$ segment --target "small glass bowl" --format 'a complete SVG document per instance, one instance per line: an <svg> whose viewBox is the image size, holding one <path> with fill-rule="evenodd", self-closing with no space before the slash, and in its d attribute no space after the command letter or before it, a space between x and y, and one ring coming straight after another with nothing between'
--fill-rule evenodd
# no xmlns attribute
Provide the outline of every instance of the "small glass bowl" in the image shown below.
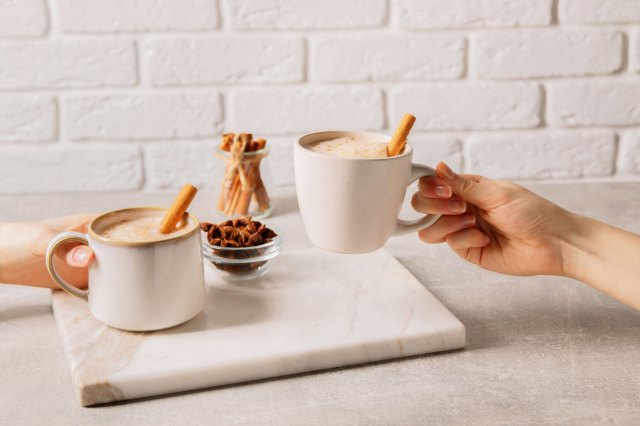
<svg viewBox="0 0 640 426"><path fill-rule="evenodd" d="M238 281L248 280L257 278L263 275L269 271L273 265L273 262L280 252L283 240L279 230L273 229L278 235L268 243L252 247L239 247L241 248L213 246L204 241L202 244L204 258L212 264L227 280Z"/></svg>

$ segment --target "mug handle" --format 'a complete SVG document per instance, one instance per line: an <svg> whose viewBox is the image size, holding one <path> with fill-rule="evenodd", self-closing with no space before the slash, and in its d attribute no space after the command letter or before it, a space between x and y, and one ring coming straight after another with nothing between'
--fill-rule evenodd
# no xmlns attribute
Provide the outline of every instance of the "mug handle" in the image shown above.
<svg viewBox="0 0 640 426"><path fill-rule="evenodd" d="M407 234L431 226L442 216L438 214L429 214L422 217L422 218L410 221L398 219L396 227L393 235L396 236ZM436 176L435 170L431 167L413 163L412 166L409 185L421 178L429 176L431 177Z"/></svg>
<svg viewBox="0 0 640 426"><path fill-rule="evenodd" d="M70 284L60 277L55 269L54 262L54 257L57 250L62 244L70 242L78 242L85 245L88 245L88 241L86 235L76 232L64 232L55 236L49 244L46 253L46 266L50 275L56 284L65 291L70 294L86 301L88 300L89 291L81 290Z"/></svg>

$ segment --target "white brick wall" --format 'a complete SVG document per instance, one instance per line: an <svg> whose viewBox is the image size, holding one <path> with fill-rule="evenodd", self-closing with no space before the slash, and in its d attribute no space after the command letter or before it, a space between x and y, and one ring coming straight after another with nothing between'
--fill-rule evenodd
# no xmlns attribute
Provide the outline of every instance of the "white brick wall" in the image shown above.
<svg viewBox="0 0 640 426"><path fill-rule="evenodd" d="M44 35L48 28L48 23L45 0L0 0L0 37L36 37Z"/></svg>
<svg viewBox="0 0 640 426"><path fill-rule="evenodd" d="M93 191L111 191L136 190L141 188L143 183L143 174L139 149L135 147L122 147L98 145L90 146L44 146L12 147L0 146L0 193L27 193Z"/></svg>
<svg viewBox="0 0 640 426"><path fill-rule="evenodd" d="M136 52L133 42L127 41L105 39L85 40L59 40L25 41L0 41L0 89L88 88L87 87L133 86L137 80Z"/></svg>
<svg viewBox="0 0 640 426"><path fill-rule="evenodd" d="M167 31L199 31L216 29L218 22L217 8L215 2L206 0L57 0L61 30L66 33L103 33Z"/></svg>
<svg viewBox="0 0 640 426"><path fill-rule="evenodd" d="M313 65L311 77L324 82L399 81L403 80L414 81L438 79L456 79L463 75L465 68L465 41L463 37L455 35L434 35L428 34L390 35L328 36L312 40L313 48L312 60Z"/></svg>
<svg viewBox="0 0 640 426"><path fill-rule="evenodd" d="M634 132L627 132L622 135L621 140L618 159L618 167L621 172L632 174L640 174L640 131L636 131Z"/></svg>
<svg viewBox="0 0 640 426"><path fill-rule="evenodd" d="M640 27L632 32L630 40L630 69L636 73L640 73Z"/></svg>
<svg viewBox="0 0 640 426"><path fill-rule="evenodd" d="M149 42L143 49L149 64L149 72L152 83L157 86L164 86L249 83L289 83L302 81L304 77L304 45L301 37L262 36L250 35L221 35L221 36L190 38L172 38Z"/></svg>
<svg viewBox="0 0 640 426"><path fill-rule="evenodd" d="M53 98L48 96L26 95L0 95L0 112L2 119L0 122L0 143L23 142L43 142L53 140L56 134L57 123L56 104Z"/></svg>
<svg viewBox="0 0 640 426"><path fill-rule="evenodd" d="M612 132L593 131L595 132L538 132L529 134L515 133L507 135L476 135L469 138L469 160L471 168L479 173L498 178L516 178L520 179L543 178L576 178L588 176L605 176L612 173L615 149L615 138Z"/></svg>
<svg viewBox="0 0 640 426"><path fill-rule="evenodd" d="M231 28L240 30L253 29L284 30L317 29L366 28L383 26L387 18L387 0L381 0L278 0L222 0L224 9L227 13L225 17L228 21Z"/></svg>
<svg viewBox="0 0 640 426"><path fill-rule="evenodd" d="M382 94L378 89L362 88L322 87L324 88L307 88L243 89L230 92L228 97L227 110L229 116L228 123L229 129L250 129L254 132L280 135L290 133L302 134L313 131L331 129L344 129L381 130L384 125L384 107Z"/></svg>
<svg viewBox="0 0 640 426"><path fill-rule="evenodd" d="M627 23L640 22L640 6L637 0L560 0L558 7L558 18L561 23L592 24L621 23Z"/></svg>
<svg viewBox="0 0 640 426"><path fill-rule="evenodd" d="M540 124L541 98L540 87L535 83L442 83L425 86L410 86L391 92L389 101L392 121L397 123L405 111L412 111L415 116L420 118L413 126L419 130L468 130L533 128Z"/></svg>
<svg viewBox="0 0 640 426"><path fill-rule="evenodd" d="M547 85L547 99L548 103L547 116L550 124L565 127L614 126L640 125L640 81L634 80L562 82L554 82Z"/></svg>
<svg viewBox="0 0 640 426"><path fill-rule="evenodd" d="M541 26L547 25L551 22L552 0L397 0L398 18L399 27L414 29L438 29L461 28L492 27Z"/></svg>
<svg viewBox="0 0 640 426"><path fill-rule="evenodd" d="M201 186L212 186L213 146L223 131L250 131L271 141L271 172L275 185L293 184L291 145L301 133L327 129L364 129L390 134L402 113L413 112L418 119L411 137L417 161L432 164L444 159L457 169L508 179L640 180L640 0L76 0L0 0L0 193L30 193L64 191L173 190L186 180Z"/></svg>
<svg viewBox="0 0 640 426"><path fill-rule="evenodd" d="M488 32L478 34L473 37L470 61L475 66L474 71L477 76L484 79L519 79L524 78L582 76L611 74L621 68L624 58L622 33L616 31L572 30L542 30L526 31Z"/></svg>
<svg viewBox="0 0 640 426"><path fill-rule="evenodd" d="M172 139L202 137L214 138L220 132L221 108L218 93L207 91L200 91L186 94L170 93L136 94L132 93L112 95L70 95L63 98L63 104L67 114L64 122L70 140L131 140Z"/></svg>

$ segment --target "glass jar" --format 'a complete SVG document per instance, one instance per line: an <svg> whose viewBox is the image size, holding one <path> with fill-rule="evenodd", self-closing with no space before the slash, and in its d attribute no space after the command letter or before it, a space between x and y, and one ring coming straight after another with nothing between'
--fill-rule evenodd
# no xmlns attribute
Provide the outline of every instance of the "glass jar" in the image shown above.
<svg viewBox="0 0 640 426"><path fill-rule="evenodd" d="M255 151L238 153L234 154L217 147L215 153L218 162L214 169L215 173L216 191L215 195L216 211L219 217L226 219L248 216L256 220L262 219L269 216L273 208L273 203L269 196L268 189L271 185L271 177L265 164L270 149L266 145L265 148Z"/></svg>

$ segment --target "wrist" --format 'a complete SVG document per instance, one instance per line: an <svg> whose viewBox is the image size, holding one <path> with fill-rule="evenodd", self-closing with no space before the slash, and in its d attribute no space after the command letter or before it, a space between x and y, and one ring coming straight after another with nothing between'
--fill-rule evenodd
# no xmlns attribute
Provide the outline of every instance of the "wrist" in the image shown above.
<svg viewBox="0 0 640 426"><path fill-rule="evenodd" d="M561 236L560 237L560 242L562 261L562 276L582 280L582 271L584 268L585 261L590 255L587 250L590 231L593 232L594 221L586 217L567 211L568 217Z"/></svg>

